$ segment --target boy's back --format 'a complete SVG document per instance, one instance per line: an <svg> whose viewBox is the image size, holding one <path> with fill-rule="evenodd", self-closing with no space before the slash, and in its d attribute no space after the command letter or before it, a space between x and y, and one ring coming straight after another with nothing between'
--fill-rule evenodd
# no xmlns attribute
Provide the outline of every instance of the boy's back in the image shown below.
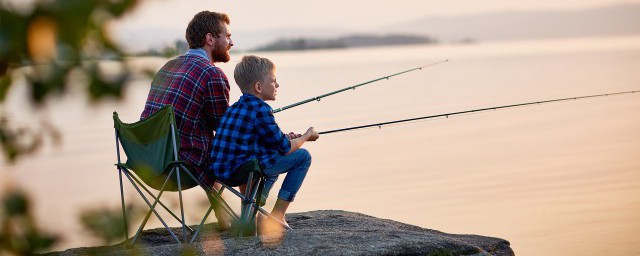
<svg viewBox="0 0 640 256"><path fill-rule="evenodd" d="M275 163L275 159L277 155L285 155L291 148L289 140L277 125L275 121L271 107L261 99L251 94L243 94L239 101L233 104L222 117L213 142L213 147L211 152L212 162L211 168L214 172L215 176L223 180L229 179L232 173L236 168L252 159L257 159L265 169Z"/></svg>

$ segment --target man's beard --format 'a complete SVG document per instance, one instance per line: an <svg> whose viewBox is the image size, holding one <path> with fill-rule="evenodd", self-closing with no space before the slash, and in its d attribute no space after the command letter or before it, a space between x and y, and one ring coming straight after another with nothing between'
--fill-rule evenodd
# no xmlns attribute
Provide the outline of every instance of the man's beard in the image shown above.
<svg viewBox="0 0 640 256"><path fill-rule="evenodd" d="M225 63L229 61L230 59L229 50L230 49L225 46L221 46L217 45L216 46L211 53L213 63L214 62L221 62Z"/></svg>

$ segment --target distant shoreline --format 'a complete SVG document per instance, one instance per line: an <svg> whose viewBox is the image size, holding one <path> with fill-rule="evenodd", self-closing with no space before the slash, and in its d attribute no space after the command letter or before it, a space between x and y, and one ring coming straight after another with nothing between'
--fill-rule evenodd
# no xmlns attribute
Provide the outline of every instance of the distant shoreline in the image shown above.
<svg viewBox="0 0 640 256"><path fill-rule="evenodd" d="M277 39L271 42L255 48L249 51L259 52L264 51L296 51L322 49L350 48L379 46L400 45L425 44L435 44L439 42L432 37L408 34L379 35L363 34L343 36L335 38L325 38L303 37L283 38Z"/></svg>

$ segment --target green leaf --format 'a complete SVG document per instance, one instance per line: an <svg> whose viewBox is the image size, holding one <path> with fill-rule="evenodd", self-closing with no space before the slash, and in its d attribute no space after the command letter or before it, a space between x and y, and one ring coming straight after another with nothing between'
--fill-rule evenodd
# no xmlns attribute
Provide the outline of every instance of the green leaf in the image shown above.
<svg viewBox="0 0 640 256"><path fill-rule="evenodd" d="M12 79L10 75L8 75L0 77L0 102L4 101L11 85L12 81Z"/></svg>
<svg viewBox="0 0 640 256"><path fill-rule="evenodd" d="M11 191L3 200L3 205L7 218L10 218L16 216L23 216L27 214L29 206L27 199L24 193L17 191Z"/></svg>

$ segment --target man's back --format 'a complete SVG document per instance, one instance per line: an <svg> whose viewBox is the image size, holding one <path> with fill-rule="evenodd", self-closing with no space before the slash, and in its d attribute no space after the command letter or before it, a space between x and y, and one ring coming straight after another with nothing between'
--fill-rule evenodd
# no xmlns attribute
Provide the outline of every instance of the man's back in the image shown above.
<svg viewBox="0 0 640 256"><path fill-rule="evenodd" d="M158 71L153 80L141 119L148 117L164 105L170 104L174 106L177 126L180 133L180 158L195 168L201 181L203 172L208 164L208 154L214 131L217 127L220 119L228 107L229 97L229 84L227 78L221 70L210 63L209 60L198 54L193 54L191 51L168 62ZM204 180L207 184L210 181Z"/></svg>

